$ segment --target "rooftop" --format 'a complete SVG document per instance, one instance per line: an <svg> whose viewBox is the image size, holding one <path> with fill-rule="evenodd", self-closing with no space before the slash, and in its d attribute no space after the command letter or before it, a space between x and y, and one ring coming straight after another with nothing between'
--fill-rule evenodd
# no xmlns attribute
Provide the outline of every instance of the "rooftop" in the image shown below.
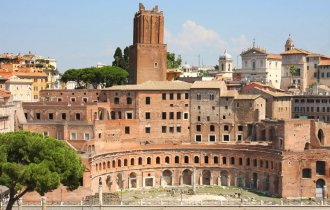
<svg viewBox="0 0 330 210"><path fill-rule="evenodd" d="M213 81L196 81L192 84L191 88L193 89L198 88L202 88L215 89L226 88L226 86L225 82L216 80L211 80Z"/></svg>
<svg viewBox="0 0 330 210"><path fill-rule="evenodd" d="M189 90L192 84L180 81L148 81L146 82L141 84L133 85L119 85L108 88L105 88L105 90Z"/></svg>

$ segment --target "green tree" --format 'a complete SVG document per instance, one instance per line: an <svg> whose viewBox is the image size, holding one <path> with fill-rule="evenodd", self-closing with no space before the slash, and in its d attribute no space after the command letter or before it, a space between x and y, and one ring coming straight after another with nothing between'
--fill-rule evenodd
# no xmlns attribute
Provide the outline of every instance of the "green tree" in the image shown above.
<svg viewBox="0 0 330 210"><path fill-rule="evenodd" d="M169 69L178 68L181 64L182 61L180 56L179 56L176 58L175 54L170 52L167 52L167 68Z"/></svg>
<svg viewBox="0 0 330 210"><path fill-rule="evenodd" d="M68 147L64 142L48 137L44 137L40 134L24 131L19 131L0 134L0 184L9 188L9 201L6 210L10 210L15 202L25 194L29 192L35 191L42 195L55 189L61 184L67 187L68 190L73 190L79 187L85 167L79 157L74 150Z"/></svg>
<svg viewBox="0 0 330 210"><path fill-rule="evenodd" d="M123 56L122 51L120 47L117 47L114 54L113 59L114 57L114 61L112 62L112 66L114 66L121 67L122 69L123 63Z"/></svg>
<svg viewBox="0 0 330 210"><path fill-rule="evenodd" d="M289 71L290 69L290 71L291 76L295 76L299 73L298 72L295 66L293 65L291 65Z"/></svg>
<svg viewBox="0 0 330 210"><path fill-rule="evenodd" d="M120 68L122 68L128 71L129 69L128 70L129 66L129 47L125 47L124 52L123 59L123 63L124 65Z"/></svg>
<svg viewBox="0 0 330 210"><path fill-rule="evenodd" d="M63 82L74 81L77 83L77 88L79 89L84 88L88 88L88 85L92 85L95 90L100 84L102 88L106 87L110 87L113 85L118 85L127 84L128 72L121 68L116 66L103 66L105 67L98 68L94 67L79 69L72 69L65 71L61 79Z"/></svg>

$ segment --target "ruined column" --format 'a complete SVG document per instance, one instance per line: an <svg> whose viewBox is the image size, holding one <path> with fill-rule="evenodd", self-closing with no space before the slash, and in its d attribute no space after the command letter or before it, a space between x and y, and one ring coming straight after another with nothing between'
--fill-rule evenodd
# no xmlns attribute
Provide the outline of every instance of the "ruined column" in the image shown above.
<svg viewBox="0 0 330 210"><path fill-rule="evenodd" d="M259 185L260 185L259 181L259 177L257 180L257 184L256 189L259 190Z"/></svg>
<svg viewBox="0 0 330 210"><path fill-rule="evenodd" d="M192 179L193 190L194 194L196 191L195 178L196 172L196 168L193 168Z"/></svg>
<svg viewBox="0 0 330 210"><path fill-rule="evenodd" d="M180 186L183 186L183 177L184 176L180 175Z"/></svg>
<svg viewBox="0 0 330 210"><path fill-rule="evenodd" d="M228 181L227 179L228 183L228 186L231 186L231 175L228 175Z"/></svg>
<svg viewBox="0 0 330 210"><path fill-rule="evenodd" d="M221 175L219 175L218 178L218 186L221 186Z"/></svg>
<svg viewBox="0 0 330 210"><path fill-rule="evenodd" d="M237 188L238 184L238 177L239 176L235 175L234 180L235 184L234 182L234 186L236 186Z"/></svg>
<svg viewBox="0 0 330 210"><path fill-rule="evenodd" d="M44 196L41 197L42 210L46 210L46 197Z"/></svg>
<svg viewBox="0 0 330 210"><path fill-rule="evenodd" d="M18 210L22 210L22 198L19 198L18 201ZM1 200L1 202L2 202L2 201ZM46 207L45 208L46 210Z"/></svg>
<svg viewBox="0 0 330 210"><path fill-rule="evenodd" d="M203 181L203 177L202 172L199 178L199 185L203 185L204 184Z"/></svg>
<svg viewBox="0 0 330 210"><path fill-rule="evenodd" d="M323 187L323 198L326 199L327 199L327 190L328 192L327 187L325 184Z"/></svg>
<svg viewBox="0 0 330 210"><path fill-rule="evenodd" d="M213 183L213 173L211 171L210 178L210 184L212 187Z"/></svg>

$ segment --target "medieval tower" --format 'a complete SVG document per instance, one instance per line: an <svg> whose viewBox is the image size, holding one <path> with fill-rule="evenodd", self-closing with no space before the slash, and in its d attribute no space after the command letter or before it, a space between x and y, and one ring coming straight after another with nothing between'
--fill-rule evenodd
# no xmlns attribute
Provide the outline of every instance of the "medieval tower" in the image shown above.
<svg viewBox="0 0 330 210"><path fill-rule="evenodd" d="M130 50L129 55L130 55L129 68L129 84L140 84L145 82L149 80L154 81L162 81L166 80L166 74L167 66L166 68L167 57L166 59L167 47L164 43L164 19L163 12L158 10L158 6L156 6L151 10L145 10L144 5L140 3L139 7L139 11L135 15L134 19L133 40L133 45L130 46Z"/></svg>

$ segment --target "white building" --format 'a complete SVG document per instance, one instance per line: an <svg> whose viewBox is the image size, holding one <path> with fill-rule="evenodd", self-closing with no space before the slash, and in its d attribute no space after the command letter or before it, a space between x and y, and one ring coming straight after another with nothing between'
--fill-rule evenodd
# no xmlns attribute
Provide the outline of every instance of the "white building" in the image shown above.
<svg viewBox="0 0 330 210"><path fill-rule="evenodd" d="M232 56L226 52L228 51L226 50L225 50L223 55L219 57L219 61L218 59L219 65L219 73L215 76L219 79L224 80L232 80L233 76L233 64Z"/></svg>
<svg viewBox="0 0 330 210"><path fill-rule="evenodd" d="M32 102L32 86L33 80L31 79L20 79L20 78L16 76L12 76L5 82L6 90L10 91L12 98L13 101L30 102Z"/></svg>
<svg viewBox="0 0 330 210"><path fill-rule="evenodd" d="M253 43L253 47L241 53L242 61L242 69L235 69L235 74L239 76L242 80L249 82L262 82L260 83L271 85L276 88L280 88L281 82L281 69L282 59L281 55L269 53L264 49L257 47Z"/></svg>
<svg viewBox="0 0 330 210"><path fill-rule="evenodd" d="M197 71L193 71L192 68L189 64L185 64L181 66L180 69L182 72L183 73L179 76L182 77L198 77L198 73Z"/></svg>

